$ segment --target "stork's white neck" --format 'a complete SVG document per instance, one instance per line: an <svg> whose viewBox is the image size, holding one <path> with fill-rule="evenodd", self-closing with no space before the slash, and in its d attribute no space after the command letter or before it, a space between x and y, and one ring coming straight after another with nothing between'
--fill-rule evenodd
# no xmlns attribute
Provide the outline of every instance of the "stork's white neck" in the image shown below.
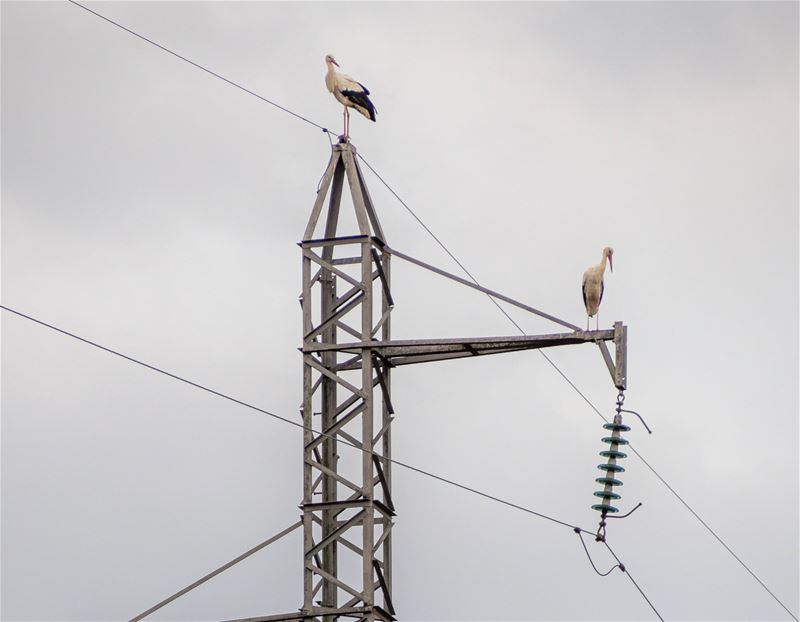
<svg viewBox="0 0 800 622"><path fill-rule="evenodd" d="M335 89L336 77L336 73L333 66L333 63L329 61L326 61L327 67L327 72L325 78L325 83L329 91L329 92L333 93Z"/></svg>
<svg viewBox="0 0 800 622"><path fill-rule="evenodd" d="M606 267L607 260L609 256L607 249L604 249L602 255L600 263L596 265L601 275L605 273L604 272Z"/></svg>

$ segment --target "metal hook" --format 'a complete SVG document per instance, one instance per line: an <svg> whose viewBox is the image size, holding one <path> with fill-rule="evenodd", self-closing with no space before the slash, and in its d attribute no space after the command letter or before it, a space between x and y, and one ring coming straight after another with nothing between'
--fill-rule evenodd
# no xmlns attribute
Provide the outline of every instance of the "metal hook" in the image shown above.
<svg viewBox="0 0 800 622"><path fill-rule="evenodd" d="M620 519L625 518L629 516L637 509L644 504L641 503L643 502L639 502L632 510L627 513L623 515L617 516L607 516L607 518L611 518Z"/></svg>
<svg viewBox="0 0 800 622"><path fill-rule="evenodd" d="M649 428L640 414L634 411L630 410L622 409L620 407L619 411L636 415L640 420L644 427L645 427L649 434L652 434L652 430Z"/></svg>

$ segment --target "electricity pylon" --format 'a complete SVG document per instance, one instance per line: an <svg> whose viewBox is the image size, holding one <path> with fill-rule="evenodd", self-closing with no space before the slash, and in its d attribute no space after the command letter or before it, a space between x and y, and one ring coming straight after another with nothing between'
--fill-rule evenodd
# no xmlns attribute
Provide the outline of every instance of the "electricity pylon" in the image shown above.
<svg viewBox="0 0 800 622"><path fill-rule="evenodd" d="M449 273L389 247L363 177L353 144L345 142L334 145L302 241L303 404L303 484L302 519L130 620L137 622L303 525L304 604L295 612L231 620L227 622L333 621L342 617L368 622L396 620L392 594L392 529L393 525L391 428L394 412L391 399L391 369L396 366L593 342L600 348L615 386L622 392L626 387L627 328L618 321L611 330L587 331L516 300ZM571 329L568 333L497 337L391 340L391 260L393 256ZM343 236L342 193L346 179L352 201L355 231ZM612 358L605 341L614 341L616 358ZM338 453L342 443L358 450ZM318 237L316 233L320 222L325 226Z"/></svg>
<svg viewBox="0 0 800 622"><path fill-rule="evenodd" d="M346 142L335 145L302 240L303 387L304 459L303 483L304 601L300 616L293 614L294 619L319 619L328 622L342 616L367 621L396 619L392 593L392 531L395 509L392 500L391 427L393 416L390 375L393 366L591 342L599 345L615 385L621 390L626 386L625 360L627 329L618 321L613 330L587 331L389 248L360 168L354 146ZM391 341L391 261L392 255L569 327L573 332L531 336ZM342 193L346 178L355 218L355 230L345 235L341 232ZM613 361L604 341L614 341L617 355ZM361 451L338 452L342 442Z"/></svg>

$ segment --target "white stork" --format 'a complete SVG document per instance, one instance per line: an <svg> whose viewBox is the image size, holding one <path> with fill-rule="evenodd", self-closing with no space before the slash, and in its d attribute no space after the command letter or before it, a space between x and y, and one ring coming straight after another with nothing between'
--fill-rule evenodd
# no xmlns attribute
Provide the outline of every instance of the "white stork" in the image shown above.
<svg viewBox="0 0 800 622"><path fill-rule="evenodd" d="M332 55L327 55L325 59L327 70L325 81L327 88L344 107L344 133L340 138L346 141L349 137L349 113L348 108L353 108L372 121L376 120L377 111L368 97L370 93L366 87L348 76L333 70L334 65L339 66L335 59Z"/></svg>
<svg viewBox="0 0 800 622"><path fill-rule="evenodd" d="M613 272L613 249L610 247L604 247L602 254L602 258L600 263L589 268L583 273L582 290L583 298L587 314L587 332L589 329L589 318L593 317L598 314L599 307L602 300L604 289L603 277L607 260L612 272ZM599 327L599 315L596 322Z"/></svg>

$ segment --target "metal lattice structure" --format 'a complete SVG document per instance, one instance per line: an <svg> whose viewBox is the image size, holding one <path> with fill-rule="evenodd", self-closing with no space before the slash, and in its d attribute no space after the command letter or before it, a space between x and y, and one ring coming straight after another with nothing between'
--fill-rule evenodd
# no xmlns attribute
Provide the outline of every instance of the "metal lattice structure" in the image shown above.
<svg viewBox="0 0 800 622"><path fill-rule="evenodd" d="M303 479L304 589L303 614L330 620L341 615L366 620L393 620L394 609L391 597L391 532L395 515L391 491L391 432L390 367L368 344L389 340L392 303L390 284L390 256L383 251L385 239L351 144L335 144L302 240L303 377L304 465ZM342 196L345 178L349 187L357 231L341 232ZM341 335L365 345L344 351L337 348ZM343 441L361 450L340 457L337 445ZM325 225L320 237L314 235L321 220ZM322 219L326 197L329 203Z"/></svg>
<svg viewBox="0 0 800 622"><path fill-rule="evenodd" d="M622 391L626 385L625 359L627 330L619 321L612 330L588 331L389 248L358 163L355 147L346 141L335 145L300 246L303 252L303 350L304 491L303 500L304 560L304 602L301 616L330 620L343 616L366 620L394 620L395 611L392 599L392 529L395 512L391 492L391 426L394 413L390 393L390 369L396 366L583 343L596 343L600 348L615 385ZM392 341L390 333L392 302L390 260L393 255L568 327L573 332L533 336L492 337ZM355 232L341 232L342 193L346 178L355 218ZM359 450L348 463L337 451L337 444L343 441ZM604 342L613 340L617 354L613 361Z"/></svg>
<svg viewBox="0 0 800 622"><path fill-rule="evenodd" d="M580 327L395 250L388 246L352 144L341 142L333 146L302 241L302 350L303 370L303 495L301 520L130 620L137 622L302 525L304 593L302 608L293 612L234 620L228 622L274 622L312 620L331 622L341 617L368 622L396 620L392 595L392 531L395 509L392 499L392 460L391 429L394 413L391 397L391 369L399 366L593 342L600 348L613 382L621 392L626 388L627 328L619 321L609 330L583 331ZM400 259L570 329L563 333L493 337L391 340L391 257ZM342 201L346 180L352 211ZM614 342L614 359L605 344ZM338 452L342 444L349 446L347 452Z"/></svg>

